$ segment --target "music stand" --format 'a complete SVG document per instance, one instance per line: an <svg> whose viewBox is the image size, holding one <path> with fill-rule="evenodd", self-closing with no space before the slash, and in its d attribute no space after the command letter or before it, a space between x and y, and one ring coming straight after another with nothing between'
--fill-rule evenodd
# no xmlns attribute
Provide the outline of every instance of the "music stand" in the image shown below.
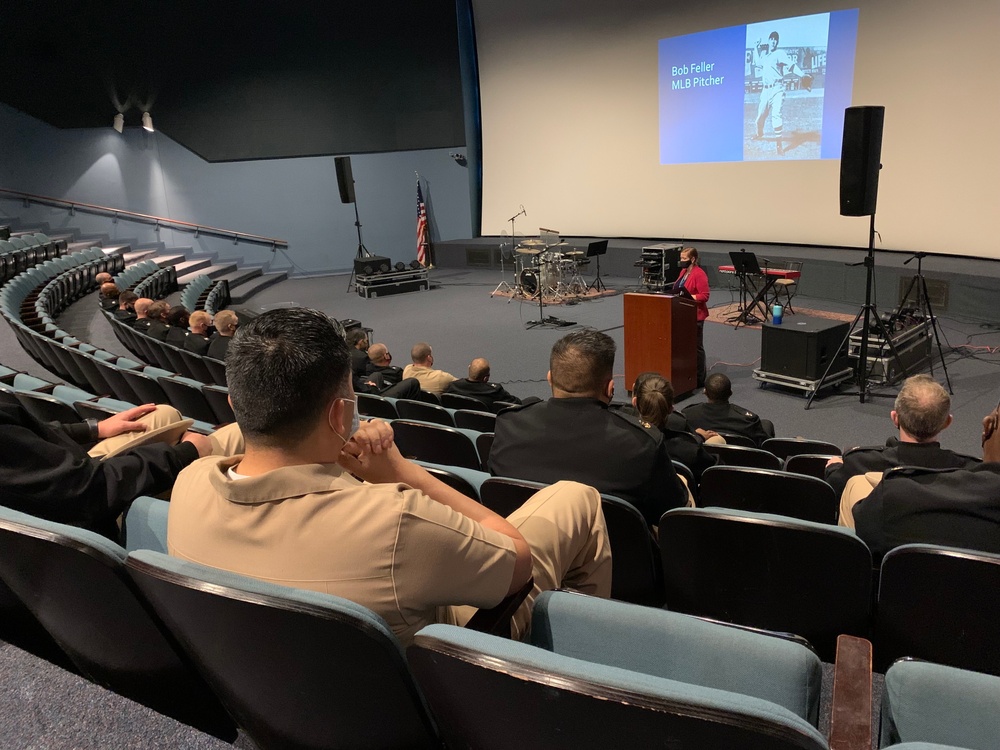
<svg viewBox="0 0 1000 750"><path fill-rule="evenodd" d="M587 287L587 291L593 290L597 292L608 291L601 278L600 263L600 257L606 254L609 242L608 240L603 240L589 243L586 255L587 258L597 257L597 274L593 282Z"/></svg>
<svg viewBox="0 0 1000 750"><path fill-rule="evenodd" d="M741 312L735 319L735 329L742 325L747 325L753 312L761 311L763 320L767 319L767 306L762 301L764 295L758 289L751 300L747 299L751 297L750 284L747 277L752 276L760 277L764 275L755 254L742 249L738 251L730 251L729 255L740 282ZM766 279L763 287L767 288Z"/></svg>

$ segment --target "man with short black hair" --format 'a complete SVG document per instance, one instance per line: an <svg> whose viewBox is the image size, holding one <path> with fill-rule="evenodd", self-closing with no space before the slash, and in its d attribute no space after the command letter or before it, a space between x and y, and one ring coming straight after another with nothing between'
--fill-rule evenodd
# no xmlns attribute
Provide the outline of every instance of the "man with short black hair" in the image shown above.
<svg viewBox="0 0 1000 750"><path fill-rule="evenodd" d="M115 318L124 323L129 324L137 319L133 307L138 297L133 291L124 291L119 295L118 302L118 309L113 313Z"/></svg>
<svg viewBox="0 0 1000 750"><path fill-rule="evenodd" d="M420 342L411 347L411 364L404 367L403 378L416 378L420 383L422 390L438 394L442 393L449 384L458 379L451 374L441 370L433 369L434 359L431 346L425 342Z"/></svg>
<svg viewBox="0 0 1000 750"><path fill-rule="evenodd" d="M759 416L748 410L729 401L732 395L732 385L729 377L721 373L711 373L705 380L704 394L709 401L688 406L683 411L683 415L691 427L697 430L705 430L742 435L751 439L759 446L764 440L774 437L774 425L768 420L762 420Z"/></svg>
<svg viewBox="0 0 1000 750"><path fill-rule="evenodd" d="M494 439L488 461L488 470L494 475L541 482L553 482L568 478L593 486L603 493L614 495L634 505L643 515L650 526L656 526L665 510L688 504L688 492L676 473L659 430L645 427L637 418L608 408L614 392L613 375L616 347L613 339L598 330L584 329L569 334L556 342L551 351L548 379L552 392L549 400L508 409L498 414Z"/></svg>
<svg viewBox="0 0 1000 750"><path fill-rule="evenodd" d="M227 375L233 408L246 441L246 455L198 461L180 475L171 502L167 543L174 556L270 581L345 597L371 609L384 618L405 646L422 626L434 622L465 623L473 612L463 605L491 608L534 576L534 588L514 616L513 631L520 636L526 632L532 604L539 591L565 585L593 595L609 596L611 563L599 494L592 488L566 481L540 491L507 520L454 490L399 454L390 425L381 421L358 423L348 349L340 325L319 311L295 308L268 310L238 331L227 353Z"/></svg>
<svg viewBox="0 0 1000 750"><path fill-rule="evenodd" d="M367 374L367 367L370 362L368 352L370 343L365 329L358 327L347 331L346 340L351 352L352 372L355 378L360 378Z"/></svg>
<svg viewBox="0 0 1000 750"><path fill-rule="evenodd" d="M470 363L467 378L457 380L448 385L445 392L474 398L488 407L492 407L495 403L503 403L522 404L521 399L511 394L501 385L489 381L491 372L489 360L483 358L476 358Z"/></svg>
<svg viewBox="0 0 1000 750"><path fill-rule="evenodd" d="M946 390L928 375L920 374L905 379L889 416L899 433L894 445L855 448L846 452L844 456L830 459L827 465L826 478L841 499L840 525L854 528L853 506L869 493L884 471L899 466L911 466L932 469L971 468L979 463L977 459L942 448L938 436L953 422L950 411L951 399ZM868 480L863 475L872 475Z"/></svg>

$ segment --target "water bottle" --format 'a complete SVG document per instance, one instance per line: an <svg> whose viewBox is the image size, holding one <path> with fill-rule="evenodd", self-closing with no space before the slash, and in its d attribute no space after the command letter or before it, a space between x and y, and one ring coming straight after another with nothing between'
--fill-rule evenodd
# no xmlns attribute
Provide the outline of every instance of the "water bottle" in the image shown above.
<svg viewBox="0 0 1000 750"><path fill-rule="evenodd" d="M774 304L772 310L772 323L779 326L782 322L783 316L783 306L779 304Z"/></svg>

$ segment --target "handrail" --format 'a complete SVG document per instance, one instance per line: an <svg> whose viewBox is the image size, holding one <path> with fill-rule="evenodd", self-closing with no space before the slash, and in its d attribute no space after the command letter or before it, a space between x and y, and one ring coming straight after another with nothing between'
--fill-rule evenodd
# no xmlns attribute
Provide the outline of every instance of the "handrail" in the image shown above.
<svg viewBox="0 0 1000 750"><path fill-rule="evenodd" d="M16 197L24 201L26 206L31 202L68 209L71 215L77 210L98 215L111 216L115 223L121 218L147 224L153 224L157 229L161 226L174 229L193 232L196 238L201 233L233 240L234 244L242 241L270 246L273 253L278 247L289 248L287 240L175 220L163 217L87 203L36 195L18 191L0 188L0 194Z"/></svg>

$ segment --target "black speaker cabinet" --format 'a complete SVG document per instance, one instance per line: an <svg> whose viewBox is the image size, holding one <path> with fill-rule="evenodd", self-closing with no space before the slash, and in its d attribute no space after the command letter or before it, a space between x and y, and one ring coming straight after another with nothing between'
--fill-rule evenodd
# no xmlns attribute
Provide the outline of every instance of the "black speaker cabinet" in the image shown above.
<svg viewBox="0 0 1000 750"><path fill-rule="evenodd" d="M885 108L881 106L858 106L846 108L845 114L841 162L840 193L840 214L846 216L872 216L876 210L879 170Z"/></svg>
<svg viewBox="0 0 1000 750"><path fill-rule="evenodd" d="M354 260L354 270L356 276L371 276L371 275L388 273L392 267L392 262L388 257L375 255Z"/></svg>
<svg viewBox="0 0 1000 750"><path fill-rule="evenodd" d="M797 315L785 318L782 324L778 325L766 321L762 326L760 371L805 380L817 380L822 377L832 358L837 360L830 372L835 373L849 367L846 348L840 349L848 333L849 323L819 318L808 318Z"/></svg>
<svg viewBox="0 0 1000 750"><path fill-rule="evenodd" d="M355 194L353 177L350 156L345 157L335 157L335 167L338 185L341 201L346 204L355 202Z"/></svg>

